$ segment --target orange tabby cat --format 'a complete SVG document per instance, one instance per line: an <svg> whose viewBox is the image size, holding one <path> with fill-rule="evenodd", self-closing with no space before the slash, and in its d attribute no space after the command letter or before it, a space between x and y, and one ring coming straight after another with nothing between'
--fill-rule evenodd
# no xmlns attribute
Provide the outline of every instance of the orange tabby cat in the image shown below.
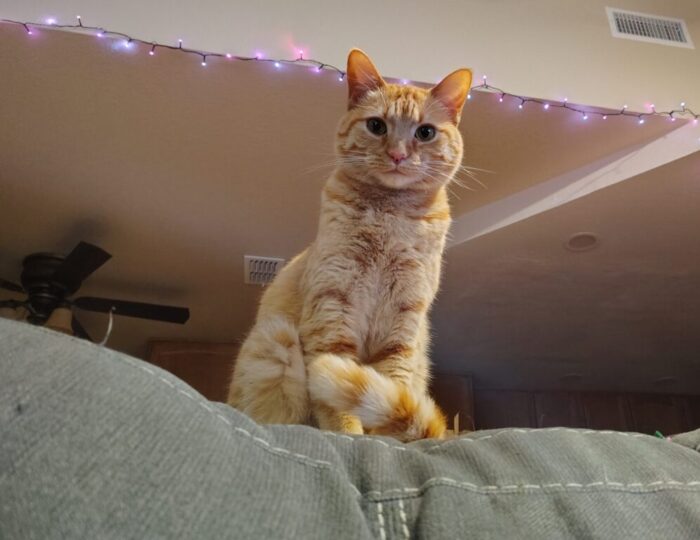
<svg viewBox="0 0 700 540"><path fill-rule="evenodd" d="M429 329L428 312L439 286L442 253L451 219L445 188L461 163L463 142L457 127L471 81L471 71L464 69L453 72L431 90L385 83L365 53L353 49L348 59L349 104L338 128L335 145L339 163L323 189L319 229L315 241L285 267L263 295L255 325L243 345L236 362L228 402L262 423L310 423L331 431L385 434L404 440L443 436L445 429L445 417L427 394Z"/></svg>

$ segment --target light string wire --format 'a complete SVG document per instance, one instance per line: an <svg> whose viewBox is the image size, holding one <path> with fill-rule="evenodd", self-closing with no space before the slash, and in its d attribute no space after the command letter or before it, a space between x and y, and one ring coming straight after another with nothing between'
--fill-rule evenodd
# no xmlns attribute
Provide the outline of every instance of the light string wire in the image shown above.
<svg viewBox="0 0 700 540"><path fill-rule="evenodd" d="M67 29L80 31L86 34L93 33L98 37L117 38L124 39L126 48L134 44L147 46L149 56L155 56L158 48L181 52L199 57L202 66L207 66L207 58L272 63L277 69L283 65L301 65L313 67L318 71L329 70L336 73L340 81L344 80L346 72L337 66L311 58L304 58L303 51L299 51L299 55L296 59L266 58L261 55L247 56L211 52L203 50L184 47L181 39L176 46L133 37L125 33L106 29L102 27L83 24L82 18L78 14L76 24L58 24L55 19L48 19L46 23L40 23L0 18L0 22L21 26L31 36L33 28L50 29ZM480 84L471 88L468 98L471 99L471 92L476 91L497 94L501 103L507 98L519 101L518 109L522 110L528 102L540 105L546 110L553 108L565 109L580 115L583 120L587 120L594 115L606 120L610 117L628 117L635 118L639 124L644 124L647 117L666 117L673 121L679 119L692 119L697 125L700 114L688 107L683 101L679 108L668 111L659 111L651 104L651 112L639 112L629 111L627 105L618 110L611 110L570 104L567 99L560 101L529 97L509 92L488 83L485 74Z"/></svg>
<svg viewBox="0 0 700 540"><path fill-rule="evenodd" d="M523 96L511 93L492 85L487 82L487 77L483 75L481 85L473 86L471 90L493 93L499 96L499 102L503 103L507 97L519 101L518 108L522 110L527 103L539 104L546 110L553 108L565 109L580 114L583 120L587 120L592 116L598 116L605 120L611 117L628 117L635 118L639 124L645 124L645 118L656 116L669 118L672 122L680 118L691 119L697 124L700 114L695 112L682 101L679 108L668 111L657 111L654 105L650 106L651 112L637 112L629 111L627 104L618 110L608 110L600 108L578 106L570 104L567 99L562 102Z"/></svg>
<svg viewBox="0 0 700 540"><path fill-rule="evenodd" d="M207 59L214 58L220 58L228 60L234 60L272 63L276 68L285 65L299 64L316 68L317 71L328 70L335 72L340 82L344 80L346 73L337 66L311 58L305 58L302 51L299 51L299 55L296 59L266 58L261 55L249 56L236 55L228 53L219 53L185 47L181 39L176 46L137 38L123 32L109 30L102 27L83 24L82 18L77 16L77 24L60 24L56 22L39 23L0 18L0 23L14 24L23 27L29 36L33 34L32 28L43 29L64 29L80 31L86 35L93 33L98 37L123 39L127 47L137 44L147 46L149 56L155 56L157 49L166 49L197 56L200 60L202 66L207 66Z"/></svg>

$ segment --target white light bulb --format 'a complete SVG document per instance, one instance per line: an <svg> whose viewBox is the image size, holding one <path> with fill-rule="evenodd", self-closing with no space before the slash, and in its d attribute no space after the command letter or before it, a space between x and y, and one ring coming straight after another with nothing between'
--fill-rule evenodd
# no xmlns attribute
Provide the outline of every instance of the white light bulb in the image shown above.
<svg viewBox="0 0 700 540"><path fill-rule="evenodd" d="M547 110L550 108L550 104L549 103L545 103L544 105L544 109Z"/></svg>
<svg viewBox="0 0 700 540"><path fill-rule="evenodd" d="M638 123L640 124L644 124L645 122L644 118L640 118Z"/></svg>
<svg viewBox="0 0 700 540"><path fill-rule="evenodd" d="M47 18L46 20L46 24L49 25L55 25L56 23L57 22L55 18Z"/></svg>
<svg viewBox="0 0 700 540"><path fill-rule="evenodd" d="M281 66L281 64L280 63L276 61L275 63L274 61L274 65L276 68L280 68Z"/></svg>
<svg viewBox="0 0 700 540"><path fill-rule="evenodd" d="M473 99L472 98L472 97L471 93L468 93L467 98L469 100Z"/></svg>
<svg viewBox="0 0 700 540"><path fill-rule="evenodd" d="M229 53L228 53L225 55L227 59L231 59L232 57L233 56Z"/></svg>
<svg viewBox="0 0 700 540"><path fill-rule="evenodd" d="M201 63L202 68L203 67L206 67L207 65L207 63L204 59Z"/></svg>
<svg viewBox="0 0 700 540"><path fill-rule="evenodd" d="M155 54L153 50L150 50L149 53L150 56L154 56L154 54Z"/></svg>
<svg viewBox="0 0 700 540"><path fill-rule="evenodd" d="M686 104L685 102L681 102L680 105L682 108L685 108Z"/></svg>
<svg viewBox="0 0 700 540"><path fill-rule="evenodd" d="M587 120L588 119L588 115L587 114L583 114L583 120Z"/></svg>
<svg viewBox="0 0 700 540"><path fill-rule="evenodd" d="M602 119L605 120L607 120L608 116L607 115L603 115Z"/></svg>
<svg viewBox="0 0 700 540"><path fill-rule="evenodd" d="M523 105L521 102L518 106L519 109L523 109Z"/></svg>

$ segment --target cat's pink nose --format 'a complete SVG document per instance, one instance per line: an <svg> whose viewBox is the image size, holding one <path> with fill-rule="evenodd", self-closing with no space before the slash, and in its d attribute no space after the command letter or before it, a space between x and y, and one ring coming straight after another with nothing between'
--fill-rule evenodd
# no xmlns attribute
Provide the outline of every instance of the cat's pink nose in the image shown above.
<svg viewBox="0 0 700 540"><path fill-rule="evenodd" d="M391 149L387 150L387 153L391 158L396 165L400 164L405 158L406 160L407 155L405 151L399 148L394 148L396 149Z"/></svg>

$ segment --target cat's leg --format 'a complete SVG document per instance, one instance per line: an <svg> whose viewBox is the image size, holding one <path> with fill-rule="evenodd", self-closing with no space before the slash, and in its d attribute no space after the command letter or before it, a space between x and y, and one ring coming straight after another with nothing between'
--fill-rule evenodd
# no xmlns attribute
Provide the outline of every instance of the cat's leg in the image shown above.
<svg viewBox="0 0 700 540"><path fill-rule="evenodd" d="M308 368L309 392L313 402L322 404L339 411L344 411L359 418L363 426L372 433L388 435L404 441L426 438L440 438L445 434L446 424L444 415L426 392L417 392L404 382L395 380L380 373L370 366L363 366L331 354L320 355Z"/></svg>
<svg viewBox="0 0 700 540"><path fill-rule="evenodd" d="M308 423L310 410L305 365L297 327L284 316L272 316L257 321L242 347L237 358L227 402L247 414L256 421L262 423Z"/></svg>
<svg viewBox="0 0 700 540"><path fill-rule="evenodd" d="M329 274L323 273L316 276L307 293L302 312L300 327L300 334L304 347L307 370L320 357L327 354L337 355L351 362L356 361L358 353L358 340L356 334L352 302L341 272ZM321 403L311 397L312 414L319 428L325 430L356 434L363 434L362 424L357 417L326 403Z"/></svg>
<svg viewBox="0 0 700 540"><path fill-rule="evenodd" d="M363 427L361 422L358 417L348 414L340 412L320 402L312 402L312 413L318 425L319 429L337 432L356 434L363 434Z"/></svg>

